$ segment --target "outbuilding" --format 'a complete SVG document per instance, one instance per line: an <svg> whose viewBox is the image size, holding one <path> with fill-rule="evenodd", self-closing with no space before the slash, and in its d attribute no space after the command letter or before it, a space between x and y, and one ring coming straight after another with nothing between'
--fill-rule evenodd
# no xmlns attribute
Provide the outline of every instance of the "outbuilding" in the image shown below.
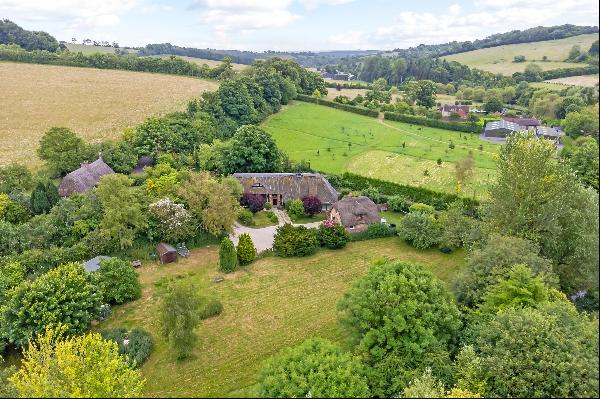
<svg viewBox="0 0 600 399"><path fill-rule="evenodd" d="M356 197L347 197L334 203L329 213L329 219L344 226L348 232L358 232L365 231L370 224L380 223L381 219L378 206L369 198L365 196L358 196Z"/></svg>
<svg viewBox="0 0 600 399"><path fill-rule="evenodd" d="M521 125L511 122L503 120L488 122L485 127L484 134L485 137L506 137L512 133L521 131L524 129Z"/></svg>
<svg viewBox="0 0 600 399"><path fill-rule="evenodd" d="M60 196L65 197L69 196L75 193L82 193L87 191L96 186L102 176L109 174L113 174L115 172L100 158L91 163L83 162L80 168L66 175L61 182L58 189Z"/></svg>
<svg viewBox="0 0 600 399"><path fill-rule="evenodd" d="M160 260L161 264L171 263L177 261L177 252L175 248L170 245L166 243L160 243L156 246L156 250Z"/></svg>

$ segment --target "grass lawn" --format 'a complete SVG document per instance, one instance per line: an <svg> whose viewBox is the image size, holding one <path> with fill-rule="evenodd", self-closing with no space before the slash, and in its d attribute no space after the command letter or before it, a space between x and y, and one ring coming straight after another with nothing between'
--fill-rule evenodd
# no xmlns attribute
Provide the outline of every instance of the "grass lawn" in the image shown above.
<svg viewBox="0 0 600 399"><path fill-rule="evenodd" d="M257 372L266 359L287 347L295 345L310 337L323 337L344 343L346 338L336 322L337 316L336 303L354 280L363 275L376 259L385 258L418 262L442 280L448 280L464 262L464 253L460 251L447 255L437 250L418 251L405 244L397 237L351 243L342 251L322 251L310 257L285 259L274 257L264 258L237 272L227 275L222 283L213 283L212 278L218 274L218 247L214 246L193 251L191 257L170 265L146 264L139 269L143 292L142 299L113 308L113 314L95 329L106 329L120 326L145 328L155 337L155 351L141 369L146 380L145 396L160 397L177 396L218 397L223 396L234 397L251 395ZM204 321L198 329L199 343L192 360L177 363L158 330L158 306L168 280L185 279L194 284L202 295L219 299L224 304L224 311L220 316Z"/></svg>
<svg viewBox="0 0 600 399"><path fill-rule="evenodd" d="M384 121L331 108L308 103L296 102L269 118L262 126L275 138L277 145L289 154L292 159L308 161L314 169L328 173L340 174L346 171L362 175L400 183L415 185L448 192L456 192L456 180L454 176L454 162L468 157L471 151L474 162L474 177L464 190L465 195L472 195L473 188L478 195L485 195L488 176L492 179L495 169L494 158L501 146L480 140L477 135L388 121ZM436 162L440 157L443 165L439 168ZM454 149L449 148L450 141L456 145ZM429 176L423 176L427 168Z"/></svg>
<svg viewBox="0 0 600 399"><path fill-rule="evenodd" d="M583 67L587 64L579 63L570 63L564 62L568 55L573 45L579 45L582 51L587 51L593 42L598 40L598 33L575 36L563 39L543 41L528 43L514 44L482 49L446 56L442 58L452 61L457 61L472 67L495 73L500 73L506 75L511 75L515 72L523 72L528 64L532 62L538 65L544 70L574 67ZM526 56L526 62L520 63L513 63L514 58L517 54ZM541 61L545 55L549 61Z"/></svg>
<svg viewBox="0 0 600 399"><path fill-rule="evenodd" d="M69 127L89 143L118 137L125 127L137 125L150 116L182 109L189 99L200 95L203 91L217 89L218 83L189 77L140 72L16 63L0 62L0 121L0 166L12 162L20 162L34 167L41 164L36 155L37 144L45 131L54 126Z"/></svg>
<svg viewBox="0 0 600 399"><path fill-rule="evenodd" d="M382 212L381 213L381 217L386 219L388 223L393 224L397 226L399 226L401 221L404 216L404 214L399 212L389 211L384 211Z"/></svg>
<svg viewBox="0 0 600 399"><path fill-rule="evenodd" d="M260 211L253 215L253 221L254 223L252 227L260 228L269 226L276 225L279 223L277 222L272 222L269 218L266 211L262 210L264 211Z"/></svg>

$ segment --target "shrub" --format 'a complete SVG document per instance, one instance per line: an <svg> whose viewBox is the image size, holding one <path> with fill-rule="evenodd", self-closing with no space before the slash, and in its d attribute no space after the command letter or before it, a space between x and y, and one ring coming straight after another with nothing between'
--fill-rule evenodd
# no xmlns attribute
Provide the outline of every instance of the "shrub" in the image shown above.
<svg viewBox="0 0 600 399"><path fill-rule="evenodd" d="M278 218L276 214L274 212L270 211L266 212L266 214L267 216L271 222L276 223L278 222Z"/></svg>
<svg viewBox="0 0 600 399"><path fill-rule="evenodd" d="M253 216L252 212L250 210L246 209L241 209L238 216L238 219L243 225L250 226L254 225Z"/></svg>
<svg viewBox="0 0 600 399"><path fill-rule="evenodd" d="M113 304L121 304L141 297L141 286L138 280L138 274L130 262L116 258L107 259L101 260L99 269L93 275L93 279L102 293L104 301Z"/></svg>
<svg viewBox="0 0 600 399"><path fill-rule="evenodd" d="M420 212L426 214L434 214L435 210L433 206L421 203L413 203L413 204L409 206L409 212Z"/></svg>
<svg viewBox="0 0 600 399"><path fill-rule="evenodd" d="M246 265L250 263L255 259L256 255L256 250L251 238L249 234L245 233L239 236L239 242L237 248L237 254L238 260L240 265Z"/></svg>
<svg viewBox="0 0 600 399"><path fill-rule="evenodd" d="M378 189L370 186L364 189L363 189L361 193L362 195L367 197L377 204L379 204L384 203L387 199L386 195L382 195Z"/></svg>
<svg viewBox="0 0 600 399"><path fill-rule="evenodd" d="M378 238L390 237L398 235L396 229L381 223L375 223L368 226L366 231L351 234L349 238L353 241L360 241Z"/></svg>
<svg viewBox="0 0 600 399"><path fill-rule="evenodd" d="M306 196L302 198L303 208L305 213L311 215L321 212L322 208L322 206L321 202L318 197L314 196Z"/></svg>
<svg viewBox="0 0 600 399"><path fill-rule="evenodd" d="M225 237L221 242L219 254L219 260L220 270L223 272L228 273L232 272L236 270L238 265L238 260L235 247L233 243L229 238Z"/></svg>
<svg viewBox="0 0 600 399"><path fill-rule="evenodd" d="M441 229L439 223L432 215L420 212L411 212L402 219L398 232L399 236L412 246L418 249L427 249L438 244L441 236Z"/></svg>
<svg viewBox="0 0 600 399"><path fill-rule="evenodd" d="M272 204L270 202L266 202L264 206L264 209L267 210L271 210L272 208Z"/></svg>
<svg viewBox="0 0 600 399"><path fill-rule="evenodd" d="M216 316L222 313L223 309L223 305L222 304L219 300L215 299L211 299L203 308L200 313L200 319L203 320Z"/></svg>
<svg viewBox="0 0 600 399"><path fill-rule="evenodd" d="M387 201L388 207L391 211L400 212L408 213L411 203L406 197L399 195L389 196Z"/></svg>
<svg viewBox="0 0 600 399"><path fill-rule="evenodd" d="M154 344L153 339L150 333L142 329L134 329L129 331L125 328L115 328L102 332L103 339L115 342L118 346L119 354L127 356L130 364L140 367L145 362L152 352ZM127 345L123 344L125 339L129 340Z"/></svg>
<svg viewBox="0 0 600 399"><path fill-rule="evenodd" d="M259 194L254 194L245 192L242 197L241 202L240 200L242 206L247 206L249 210L253 213L258 212L264 208L266 202L266 198Z"/></svg>
<svg viewBox="0 0 600 399"><path fill-rule="evenodd" d="M304 213L304 205L302 201L297 199L296 200L292 200L288 201L285 203L285 207L291 219L294 220L303 215Z"/></svg>
<svg viewBox="0 0 600 399"><path fill-rule="evenodd" d="M158 239L162 241L173 242L179 242L184 240L192 235L194 231L194 227L191 214L182 204L178 204L168 198L163 198L149 205L149 210L151 217L151 225L154 221L158 228L157 237L152 237L152 239Z"/></svg>
<svg viewBox="0 0 600 399"><path fill-rule="evenodd" d="M318 239L320 246L325 247L331 249L339 249L345 247L347 243L350 239L350 236L342 224L338 224L331 220L325 220L319 227L317 234Z"/></svg>
<svg viewBox="0 0 600 399"><path fill-rule="evenodd" d="M274 239L273 249L278 256L287 257L302 256L306 256L314 254L318 247L318 243L314 229L309 229L304 226L294 226L290 224L285 224L278 227Z"/></svg>

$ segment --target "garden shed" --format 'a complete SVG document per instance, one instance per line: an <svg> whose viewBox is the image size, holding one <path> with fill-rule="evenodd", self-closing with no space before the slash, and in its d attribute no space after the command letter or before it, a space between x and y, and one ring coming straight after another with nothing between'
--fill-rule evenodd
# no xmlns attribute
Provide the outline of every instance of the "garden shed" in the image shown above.
<svg viewBox="0 0 600 399"><path fill-rule="evenodd" d="M172 246L166 243L160 243L156 246L156 250L160 260L161 264L171 263L177 261L177 253L176 249Z"/></svg>

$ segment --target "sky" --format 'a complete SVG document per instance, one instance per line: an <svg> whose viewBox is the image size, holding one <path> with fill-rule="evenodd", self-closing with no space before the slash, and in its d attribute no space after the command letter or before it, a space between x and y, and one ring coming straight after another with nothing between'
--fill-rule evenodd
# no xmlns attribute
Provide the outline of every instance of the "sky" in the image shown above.
<svg viewBox="0 0 600 399"><path fill-rule="evenodd" d="M67 0L0 0L0 18L8 18L27 29L47 31L59 40L71 41L75 37L79 43L84 39L116 41L122 46L142 46L149 43L169 43L190 47L260 51L387 50L425 44L432 44L483 38L491 34L539 26L550 26L568 23L579 25L598 25L599 11L598 0L461 0L451 1L344 0Z"/></svg>

